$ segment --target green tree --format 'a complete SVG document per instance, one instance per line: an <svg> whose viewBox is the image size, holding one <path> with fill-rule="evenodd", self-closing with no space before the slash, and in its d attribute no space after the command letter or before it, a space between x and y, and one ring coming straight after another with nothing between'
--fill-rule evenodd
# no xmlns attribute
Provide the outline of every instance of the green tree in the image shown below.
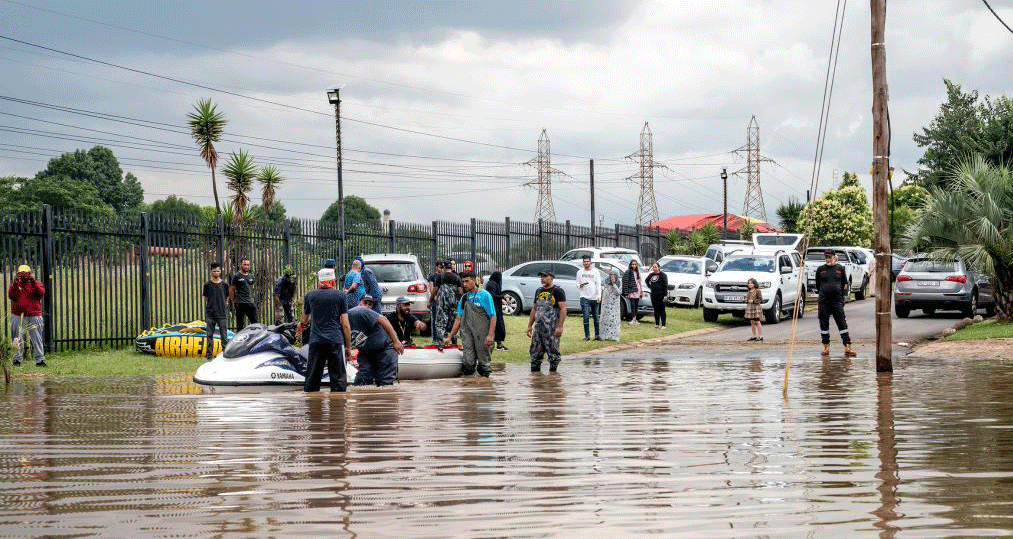
<svg viewBox="0 0 1013 539"><path fill-rule="evenodd" d="M686 254L696 256L701 256L705 253L708 246L719 242L721 237L721 232L713 222L708 221L699 228L692 229L684 238L675 230L670 231L666 236L671 252L679 254Z"/></svg>
<svg viewBox="0 0 1013 539"><path fill-rule="evenodd" d="M801 213L798 224L799 230L809 235L809 245L848 245L870 247L873 233L872 215L866 192L860 187L852 186L841 189L828 191L811 202ZM810 215L812 221L810 226Z"/></svg>
<svg viewBox="0 0 1013 539"><path fill-rule="evenodd" d="M135 176L129 173L125 176L112 150L101 146L95 146L88 150L81 150L65 153L49 161L46 168L35 175L39 180L52 181L58 178L64 178L74 181L83 182L93 187L95 192L100 199L119 213L136 208L143 202L143 189Z"/></svg>
<svg viewBox="0 0 1013 539"><path fill-rule="evenodd" d="M284 182L284 178L280 174L276 166L272 164L268 164L261 168L257 180L261 184L262 192L262 205L266 213L270 215L275 199L276 190L279 185Z"/></svg>
<svg viewBox="0 0 1013 539"><path fill-rule="evenodd" d="M738 232L741 240L752 240L753 235L756 231L756 227L752 222L748 220L744 220L743 223Z"/></svg>
<svg viewBox="0 0 1013 539"><path fill-rule="evenodd" d="M38 211L44 204L48 204L58 211L71 211L95 217L111 217L116 214L112 207L101 199L95 186L85 181L73 179L66 176L55 176L47 178L3 178L0 182L0 208L4 211Z"/></svg>
<svg viewBox="0 0 1013 539"><path fill-rule="evenodd" d="M902 238L903 233L915 219L918 211L924 207L929 197L929 192L919 185L911 184L894 189L891 195L891 221L890 225L891 237L891 245L896 248L904 249Z"/></svg>
<svg viewBox="0 0 1013 539"><path fill-rule="evenodd" d="M994 165L983 156L974 156L954 169L942 187L930 187L926 205L903 236L911 249L927 249L936 257L961 256L968 265L989 275L995 288L996 308L1001 319L1010 320L1013 315L1013 193L1013 174L1008 166Z"/></svg>
<svg viewBox="0 0 1013 539"><path fill-rule="evenodd" d="M227 185L232 194L231 202L233 207L233 222L241 225L245 220L246 213L249 203L249 196L254 179L259 174L253 160L245 150L240 149L238 153L231 153L223 169L223 173L229 180Z"/></svg>
<svg viewBox="0 0 1013 539"><path fill-rule="evenodd" d="M792 198L789 202L778 207L776 211L780 225L784 232L789 233L795 233L799 232L798 225L799 217L805 206L805 205Z"/></svg>
<svg viewBox="0 0 1013 539"><path fill-rule="evenodd" d="M861 185L857 173L845 171L843 175L842 179L838 188L853 187L861 187Z"/></svg>
<svg viewBox="0 0 1013 539"><path fill-rule="evenodd" d="M218 155L214 144L220 141L227 121L223 113L217 110L215 104L209 99L202 99L192 106L194 110L187 115L188 124L193 138L200 150L201 157L211 169L211 180L216 212L220 215L221 211L215 176L218 160Z"/></svg>
<svg viewBox="0 0 1013 539"><path fill-rule="evenodd" d="M205 209L198 204L185 200L174 195L170 195L166 199L153 201L145 206L145 210L149 215L156 216L169 220L179 220L185 222L200 222L204 219Z"/></svg>
<svg viewBox="0 0 1013 539"><path fill-rule="evenodd" d="M286 209L283 203L278 200L271 205L270 210L265 212L265 207L261 205L253 205L249 208L252 218L257 221L263 221L277 223L282 223L286 217Z"/></svg>
<svg viewBox="0 0 1013 539"><path fill-rule="evenodd" d="M344 198L345 204L345 214L346 222L351 223L367 222L374 221L379 222L381 218L380 210L368 204L363 198L353 195L349 195ZM325 211L321 217L320 221L335 224L339 223L339 206L338 201L334 201Z"/></svg>
<svg viewBox="0 0 1013 539"><path fill-rule="evenodd" d="M948 174L972 155L978 155L988 163L999 165L1013 162L1013 100L1005 96L992 99L987 96L980 98L977 91L963 92L960 86L948 80L944 80L947 96L938 113L929 125L913 136L917 145L925 149L923 156L917 161L921 169L910 175L915 182L925 187L945 185Z"/></svg>

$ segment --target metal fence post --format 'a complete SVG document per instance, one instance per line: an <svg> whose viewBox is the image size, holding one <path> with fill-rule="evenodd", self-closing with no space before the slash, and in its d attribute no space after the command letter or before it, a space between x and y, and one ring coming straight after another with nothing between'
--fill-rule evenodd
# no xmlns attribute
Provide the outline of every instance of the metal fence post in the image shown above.
<svg viewBox="0 0 1013 539"><path fill-rule="evenodd" d="M639 223L635 225L635 234L636 246L635 250L640 253L642 258L645 258L642 249L642 228Z"/></svg>
<svg viewBox="0 0 1013 539"><path fill-rule="evenodd" d="M538 249L539 253L539 259L545 259L545 245L543 229L543 223L542 219L538 219L538 231L539 245Z"/></svg>
<svg viewBox="0 0 1013 539"><path fill-rule="evenodd" d="M569 219L565 221L565 250L568 251L572 248L571 237L571 222Z"/></svg>
<svg viewBox="0 0 1013 539"><path fill-rule="evenodd" d="M615 243L616 247L621 245L620 236L620 225L616 223L615 228Z"/></svg>
<svg viewBox="0 0 1013 539"><path fill-rule="evenodd" d="M151 318L151 291L150 287L151 281L150 254L150 217L148 213L144 212L140 217L141 238L140 251L140 308L141 326L143 330L152 327Z"/></svg>
<svg viewBox="0 0 1013 539"><path fill-rule="evenodd" d="M389 246L389 252L393 253L397 252L395 234L395 220L391 219L387 222L388 226Z"/></svg>
<svg viewBox="0 0 1013 539"><path fill-rule="evenodd" d="M506 258L505 263L507 268L512 267L511 260L511 239L510 222L510 218L506 216L505 221L505 225L506 239L505 243L506 247Z"/></svg>
<svg viewBox="0 0 1013 539"><path fill-rule="evenodd" d="M217 260L219 264L221 264L223 270L223 274L228 274L229 270L226 266L224 253L225 247L225 231L224 218L220 214L216 216L216 229L217 251Z"/></svg>
<svg viewBox="0 0 1013 539"><path fill-rule="evenodd" d="M435 268L435 263L438 259L438 226L437 221L434 220L432 223L432 236L433 240L432 247L432 264Z"/></svg>
<svg viewBox="0 0 1013 539"><path fill-rule="evenodd" d="M477 263L475 263L477 251L477 231L476 218L471 218L470 222L471 248L471 257L477 272Z"/></svg>
<svg viewBox="0 0 1013 539"><path fill-rule="evenodd" d="M53 284L54 277L53 272L54 254L53 231L53 211L50 205L44 204L42 210L43 223L42 282L47 292L43 297L43 329L44 349L50 352L54 352L53 309L54 302L53 297L55 291Z"/></svg>
<svg viewBox="0 0 1013 539"><path fill-rule="evenodd" d="M282 238L283 252L283 265L292 265L291 250L291 218L285 218L283 226L283 234Z"/></svg>

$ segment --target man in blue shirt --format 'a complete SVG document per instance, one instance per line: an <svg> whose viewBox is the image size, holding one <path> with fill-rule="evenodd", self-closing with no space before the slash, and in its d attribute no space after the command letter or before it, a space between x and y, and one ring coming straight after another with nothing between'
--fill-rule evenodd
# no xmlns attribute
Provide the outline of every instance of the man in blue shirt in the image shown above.
<svg viewBox="0 0 1013 539"><path fill-rule="evenodd" d="M353 385L392 385L397 375L398 356L404 352L404 347L398 339L393 327L387 319L373 310L374 299L368 294L361 299L360 304L348 312L348 318L351 329L362 333L365 337L364 342L358 346L358 370Z"/></svg>
<svg viewBox="0 0 1013 539"><path fill-rule="evenodd" d="M382 292L375 274L371 268L367 268L363 259L359 257L355 259L360 262L362 278L365 286L365 294L371 295L374 300L371 308L379 315L382 311Z"/></svg>
<svg viewBox="0 0 1013 539"><path fill-rule="evenodd" d="M494 343L496 320L496 312L492 296L488 291L478 288L475 273L471 271L465 271L460 274L462 285L465 292L458 303L457 316L450 334L444 340L444 346L449 345L453 337L461 330L463 351L462 374L466 376L476 373L487 378L491 372L491 349Z"/></svg>
<svg viewBox="0 0 1013 539"><path fill-rule="evenodd" d="M310 332L308 365L304 385L304 392L319 392L324 363L327 363L331 392L344 392L347 387L347 376L345 366L345 359L350 357L351 331L344 292L336 288L336 281L334 269L326 268L318 271L318 288L307 293L304 298L304 310L296 335L300 339L307 324L312 316L312 324Z"/></svg>

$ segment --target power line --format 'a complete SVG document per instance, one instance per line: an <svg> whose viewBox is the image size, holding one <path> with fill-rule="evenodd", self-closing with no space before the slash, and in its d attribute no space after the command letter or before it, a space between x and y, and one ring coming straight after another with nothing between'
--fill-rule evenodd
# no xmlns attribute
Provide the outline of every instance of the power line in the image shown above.
<svg viewBox="0 0 1013 539"><path fill-rule="evenodd" d="M1013 28L1010 27L999 15L992 7L987 0L982 0L983 2L999 22L1008 30L1013 34Z"/></svg>

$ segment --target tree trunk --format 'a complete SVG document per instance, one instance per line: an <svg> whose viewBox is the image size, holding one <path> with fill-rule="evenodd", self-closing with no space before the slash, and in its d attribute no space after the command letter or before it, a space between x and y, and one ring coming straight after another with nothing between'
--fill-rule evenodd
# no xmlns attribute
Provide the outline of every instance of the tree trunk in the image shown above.
<svg viewBox="0 0 1013 539"><path fill-rule="evenodd" d="M215 169L212 165L211 169L212 181L213 194L215 202L216 210L216 215L221 215L221 209L217 189L215 173Z"/></svg>

